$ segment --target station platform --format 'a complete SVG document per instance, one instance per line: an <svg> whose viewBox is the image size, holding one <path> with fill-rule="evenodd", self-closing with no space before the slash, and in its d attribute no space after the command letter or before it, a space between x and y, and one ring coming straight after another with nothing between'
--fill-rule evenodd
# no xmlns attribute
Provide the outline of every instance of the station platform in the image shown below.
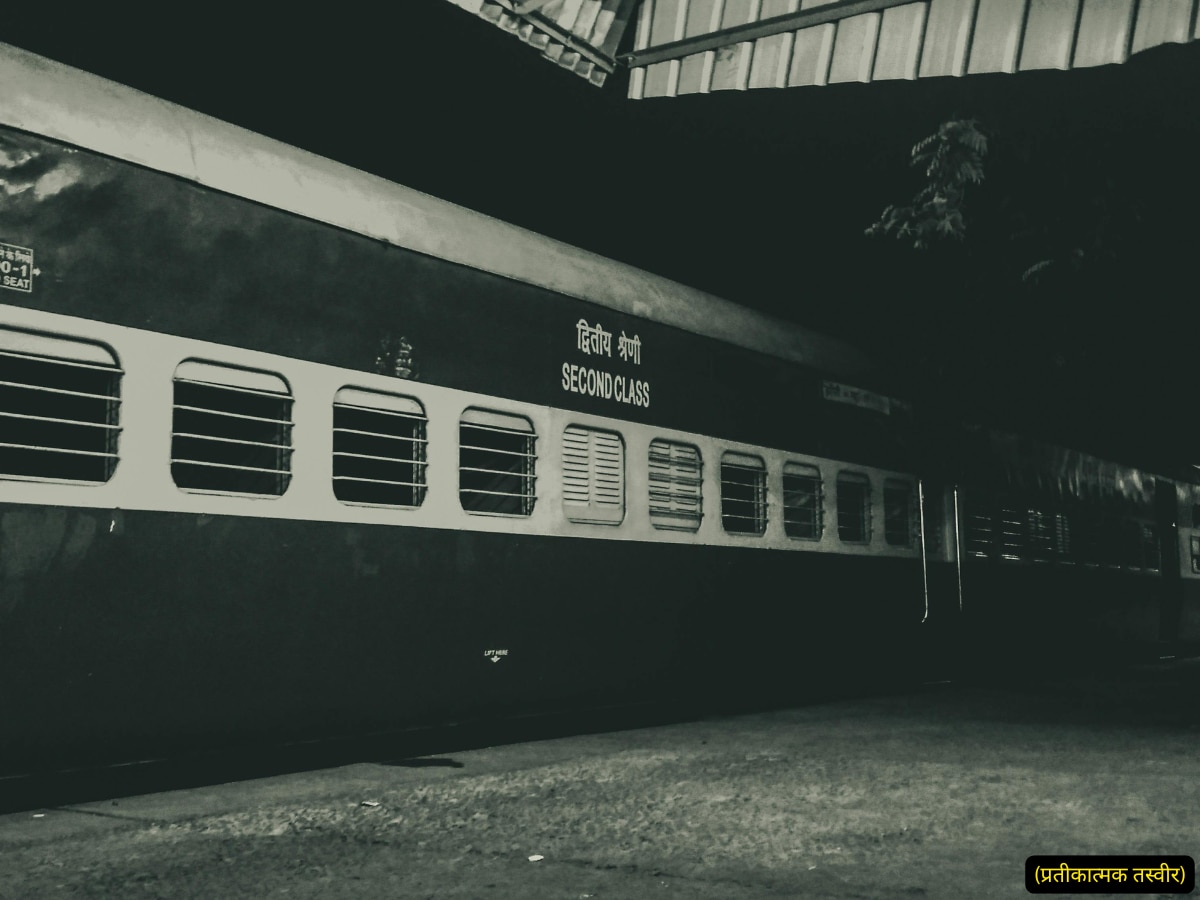
<svg viewBox="0 0 1200 900"><path fill-rule="evenodd" d="M559 898L720 898L900 898L1025 897L1024 860L1038 854L1151 854L1200 856L1199 660L1188 660L1039 682L930 684L906 693L832 700L788 709L412 756L377 756L321 769L12 811L0 817L0 898L84 897Z"/></svg>

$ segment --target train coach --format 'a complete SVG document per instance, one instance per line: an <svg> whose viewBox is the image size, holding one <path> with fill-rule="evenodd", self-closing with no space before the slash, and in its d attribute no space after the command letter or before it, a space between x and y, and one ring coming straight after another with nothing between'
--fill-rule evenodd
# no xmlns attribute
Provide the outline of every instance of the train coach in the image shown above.
<svg viewBox="0 0 1200 900"><path fill-rule="evenodd" d="M479 715L634 701L711 689L758 699L777 686L820 683L826 669L877 647L900 658L910 653L926 614L911 409L883 391L869 361L850 348L701 293L427 197L8 47L2 50L0 243L5 273L21 281L0 287L0 404L0 671L4 758L17 769L52 755L155 753L209 739L334 735Z"/></svg>
<svg viewBox="0 0 1200 900"><path fill-rule="evenodd" d="M926 425L924 491L938 511L926 510L926 554L930 561L930 596L940 597L953 670L1008 675L1085 664L1113 664L1196 655L1200 649L1200 497L1194 471L1176 471L1171 478L1029 437L978 426Z"/></svg>
<svg viewBox="0 0 1200 900"><path fill-rule="evenodd" d="M0 582L0 771L173 752L200 744L373 732L468 718L699 696L751 702L819 693L851 674L884 680L940 674L948 648L998 645L1018 659L1046 625L1065 622L1104 646L1165 646L1199 630L1191 589L1200 561L1185 482L1163 479L1134 491L1128 472L1076 455L1045 501L1027 486L1060 462L995 438L980 454L965 436L946 442L894 391L889 374L851 347L635 269L505 224L3 45L0 52ZM1113 570L1084 538L1100 499L1106 521L1139 520L1139 564ZM1066 583L1104 596L1092 607L1058 595ZM1027 606L1005 606L1011 589Z"/></svg>

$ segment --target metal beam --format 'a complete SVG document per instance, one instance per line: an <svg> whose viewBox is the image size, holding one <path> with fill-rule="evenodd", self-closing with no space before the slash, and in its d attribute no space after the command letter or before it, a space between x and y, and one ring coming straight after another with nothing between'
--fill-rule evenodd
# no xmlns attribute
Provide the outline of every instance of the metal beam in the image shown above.
<svg viewBox="0 0 1200 900"><path fill-rule="evenodd" d="M774 17L648 48L621 55L620 60L631 67L641 67L735 44L832 22L858 15L912 4L921 0L843 0L820 7Z"/></svg>
<svg viewBox="0 0 1200 900"><path fill-rule="evenodd" d="M612 74L616 68L615 60L563 28L555 22L536 12L521 14L522 18L557 42L587 59L607 74Z"/></svg>
<svg viewBox="0 0 1200 900"><path fill-rule="evenodd" d="M598 49L608 58L613 60L615 69L616 52L621 40L630 21L633 17L641 0L621 0L603 43Z"/></svg>
<svg viewBox="0 0 1200 900"><path fill-rule="evenodd" d="M513 12L522 16L528 13L536 11L554 0L523 0L523 2L517 2L513 4Z"/></svg>

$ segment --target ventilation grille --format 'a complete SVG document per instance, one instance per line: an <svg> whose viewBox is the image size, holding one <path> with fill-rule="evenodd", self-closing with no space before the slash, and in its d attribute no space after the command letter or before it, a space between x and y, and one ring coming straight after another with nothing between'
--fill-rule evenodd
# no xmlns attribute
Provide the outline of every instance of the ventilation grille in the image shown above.
<svg viewBox="0 0 1200 900"><path fill-rule="evenodd" d="M702 464L700 452L695 446L655 439L649 446L648 466L650 521L655 528L665 530L698 531L702 517L701 470Z"/></svg>

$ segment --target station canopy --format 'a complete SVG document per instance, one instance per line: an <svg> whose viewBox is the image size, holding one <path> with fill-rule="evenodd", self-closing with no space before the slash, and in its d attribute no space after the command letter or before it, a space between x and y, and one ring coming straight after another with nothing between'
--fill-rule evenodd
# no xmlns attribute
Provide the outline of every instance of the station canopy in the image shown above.
<svg viewBox="0 0 1200 900"><path fill-rule="evenodd" d="M454 4L487 20L542 52L543 57L601 86L617 66L616 51L639 0L449 0Z"/></svg>
<svg viewBox="0 0 1200 900"><path fill-rule="evenodd" d="M1166 43L1184 43L1200 38L1199 0L817 0L599 0L450 0L524 39L552 60L599 85L619 61L631 67L629 96L636 99L755 88L813 86L840 83L1090 67L1124 62L1133 54ZM617 55L617 48L626 29L636 19L632 51Z"/></svg>
<svg viewBox="0 0 1200 900"><path fill-rule="evenodd" d="M719 90L799 86L1086 67L1125 62L1131 54L1165 43L1183 43L1200 37L1195 0L874 0L644 0L638 20L634 51L623 59L633 68L629 94L634 98L665 97Z"/></svg>

